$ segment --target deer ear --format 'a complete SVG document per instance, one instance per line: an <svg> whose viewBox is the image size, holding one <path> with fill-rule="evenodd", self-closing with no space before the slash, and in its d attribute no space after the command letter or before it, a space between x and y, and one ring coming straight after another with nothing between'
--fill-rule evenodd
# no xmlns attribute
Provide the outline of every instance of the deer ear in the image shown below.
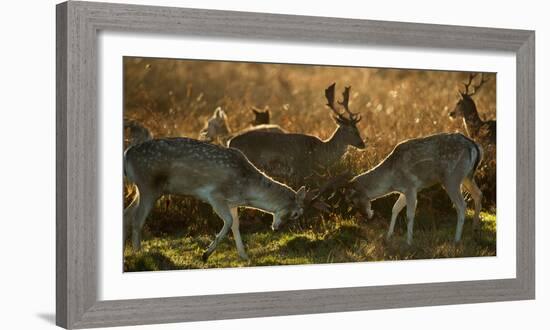
<svg viewBox="0 0 550 330"><path fill-rule="evenodd" d="M255 109L256 108L251 108L252 112L256 115L260 114L258 113L260 112Z"/></svg>
<svg viewBox="0 0 550 330"><path fill-rule="evenodd" d="M225 119L227 117L225 111L220 107L219 106L216 110L216 117L221 119Z"/></svg>
<svg viewBox="0 0 550 330"><path fill-rule="evenodd" d="M296 201L299 203L303 203L304 200L306 196L306 190L305 186L301 186L296 193Z"/></svg>

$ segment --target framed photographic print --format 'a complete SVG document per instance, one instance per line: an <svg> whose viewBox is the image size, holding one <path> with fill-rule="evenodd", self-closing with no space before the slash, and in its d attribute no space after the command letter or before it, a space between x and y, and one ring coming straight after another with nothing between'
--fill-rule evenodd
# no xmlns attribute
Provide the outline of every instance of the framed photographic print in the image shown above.
<svg viewBox="0 0 550 330"><path fill-rule="evenodd" d="M534 31L528 31L190 9L67 1L57 6L57 323L65 329L314 313L527 299L535 298L534 206Z"/></svg>

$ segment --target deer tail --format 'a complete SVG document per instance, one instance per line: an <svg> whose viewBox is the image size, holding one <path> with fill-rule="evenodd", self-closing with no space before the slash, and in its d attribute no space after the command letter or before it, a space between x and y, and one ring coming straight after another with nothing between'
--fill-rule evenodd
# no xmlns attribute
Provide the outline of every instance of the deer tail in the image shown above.
<svg viewBox="0 0 550 330"><path fill-rule="evenodd" d="M477 143L475 141L471 140L472 143L474 148L471 149L471 157L473 161L473 164L472 169L470 173L470 177L473 177L483 159L483 150L481 146Z"/></svg>

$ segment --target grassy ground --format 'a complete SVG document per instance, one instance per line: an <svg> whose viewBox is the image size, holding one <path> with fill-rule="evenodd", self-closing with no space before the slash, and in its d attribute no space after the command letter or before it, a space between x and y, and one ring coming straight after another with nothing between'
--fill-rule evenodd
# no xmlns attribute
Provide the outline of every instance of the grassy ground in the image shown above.
<svg viewBox="0 0 550 330"><path fill-rule="evenodd" d="M299 224L275 233L269 230L269 222L264 223L263 230L253 231L248 228L241 231L249 257L248 261L240 260L237 254L234 242L229 234L206 263L201 261L201 254L213 238L213 235L165 235L154 237L150 235L143 240L141 252L134 252L128 244L124 253L124 271L139 271L256 266L356 262L369 261L423 259L483 256L496 256L496 215L483 212L479 232L473 232L471 219L472 213L468 212L462 243L457 244L453 243L456 220L453 215L445 216L436 219L427 214L420 214L415 220L414 245L408 246L405 241L406 229L404 214L399 218L394 235L390 240L386 241L385 237L389 222L377 216L369 222L353 217L338 220L330 219L321 220L321 225L314 228L304 228Z"/></svg>
<svg viewBox="0 0 550 330"><path fill-rule="evenodd" d="M458 98L457 93L467 79L467 72L331 67L324 66L263 64L140 58L124 58L124 116L140 123L149 129L155 137L178 136L196 137L216 107L221 106L228 115L230 127L234 132L249 127L252 116L250 106L271 109L271 122L291 132L307 133L326 140L336 127L325 104L324 88L336 81L339 99L342 86L351 85L350 109L363 115L357 129L368 144L365 150L349 149L342 161L330 170L333 174L348 170L358 174L376 165L402 140L443 132L465 132L461 120L449 120L449 113L454 107ZM470 218L466 223L462 244L452 245L456 221L456 215L445 192L438 188L420 192L414 236L415 244L409 248L404 242L404 212L398 222L394 238L387 243L384 238L395 197L388 197L374 203L375 219L366 223L355 218L344 205L339 205L336 212L321 216L309 217L276 233L270 231L271 217L252 210L241 210L241 231L251 261L239 261L230 233L206 264L199 257L221 227L222 222L212 211L210 206L191 198L174 196L160 198L144 226L143 251L134 254L128 246L124 251L124 267L127 271L339 262L482 256L496 254L496 155L494 149L484 147L486 156L476 174L476 180L484 193L483 210L483 229L480 236L472 236ZM482 119L496 119L496 80L494 74L488 74L489 80L474 98ZM126 186L125 204L132 198L130 186Z"/></svg>

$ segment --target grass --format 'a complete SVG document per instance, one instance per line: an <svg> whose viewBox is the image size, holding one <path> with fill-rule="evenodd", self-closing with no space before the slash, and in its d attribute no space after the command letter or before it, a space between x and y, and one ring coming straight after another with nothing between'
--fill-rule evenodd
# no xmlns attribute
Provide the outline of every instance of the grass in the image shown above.
<svg viewBox="0 0 550 330"><path fill-rule="evenodd" d="M415 221L414 243L411 247L405 243L406 229L404 218L399 218L393 238L385 239L388 221L378 218L368 222L355 218L341 219L317 228L303 228L291 227L279 232L269 231L269 223L265 223L263 230L251 232L250 228L241 231L249 257L247 261L239 259L234 242L230 234L224 239L206 263L201 260L201 254L213 238L213 235L165 235L161 237L146 237L142 242L142 249L135 253L128 244L124 252L124 271L142 271L260 266L357 262L374 261L424 259L484 256L496 256L496 215L483 212L479 232L473 232L471 225L472 212L468 212L462 242L453 244L456 218L451 215L433 219L428 214L420 214Z"/></svg>
<svg viewBox="0 0 550 330"><path fill-rule="evenodd" d="M363 119L357 126L367 145L365 150L349 149L344 158L329 171L334 174L349 170L357 174L375 166L402 140L443 132L465 132L461 120L449 120L449 114L457 100L457 92L470 73L463 72L268 64L141 58L125 57L124 62L124 116L140 123L149 129L154 137L182 136L197 137L199 132L216 107L221 106L228 115L230 127L234 132L248 127L253 116L249 107L270 108L272 122L291 132L311 134L324 139L329 137L336 127L325 104L324 89L333 82L337 82L338 96L343 86L351 85L350 106L352 111L361 113ZM142 251L134 253L127 245L124 250L124 269L130 271L320 263L483 256L496 254L496 150L484 146L486 156L476 174L476 180L484 194L482 232L474 237L471 231L471 211L466 222L462 244L452 244L456 223L456 215L445 192L437 187L423 191L419 196L413 246L405 245L405 224L403 213L397 223L394 237L386 242L385 238L394 197L384 198L374 202L375 218L367 223L358 219L340 202L333 214L311 216L278 232L270 232L271 217L252 210L240 210L241 230L250 261L239 261L230 233L206 263L202 262L200 256L223 224L209 206L192 198L179 196L164 196L158 200L145 225ZM482 119L496 119L496 80L494 74L486 74L490 79L474 97ZM128 184L125 188L125 204L132 198L132 192ZM320 182L311 182L313 187Z"/></svg>

